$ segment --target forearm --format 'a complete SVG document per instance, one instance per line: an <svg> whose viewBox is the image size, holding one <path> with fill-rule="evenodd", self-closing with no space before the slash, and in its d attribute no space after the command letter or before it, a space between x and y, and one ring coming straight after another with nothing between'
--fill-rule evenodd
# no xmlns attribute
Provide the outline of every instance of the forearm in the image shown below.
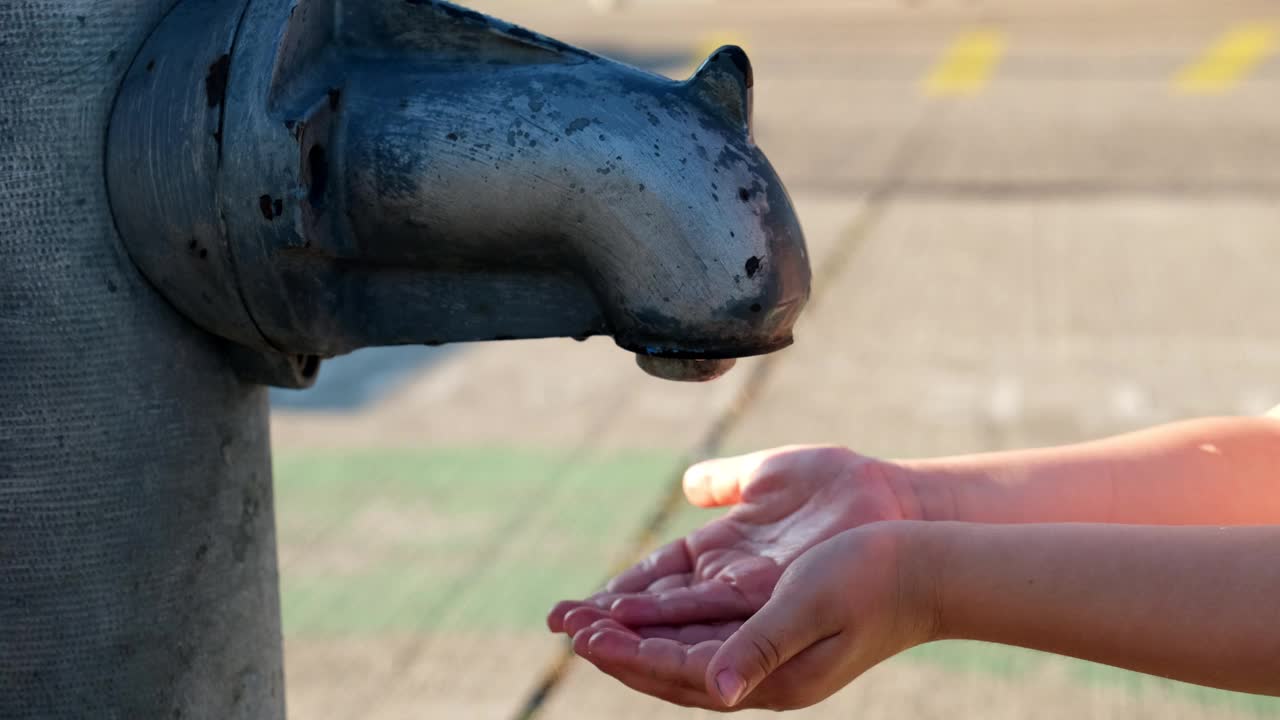
<svg viewBox="0 0 1280 720"><path fill-rule="evenodd" d="M937 638L971 639L1019 646L1067 655L1197 684L1280 696L1280 528L1171 528L1106 525L977 525L946 523L913 523L915 575L936 604Z"/></svg>
<svg viewBox="0 0 1280 720"><path fill-rule="evenodd" d="M901 470L898 480L908 515L922 519L993 523L1085 522L1174 525L1250 525L1280 523L1280 418L1223 418L1188 421L1098 441L1069 446L894 463Z"/></svg>

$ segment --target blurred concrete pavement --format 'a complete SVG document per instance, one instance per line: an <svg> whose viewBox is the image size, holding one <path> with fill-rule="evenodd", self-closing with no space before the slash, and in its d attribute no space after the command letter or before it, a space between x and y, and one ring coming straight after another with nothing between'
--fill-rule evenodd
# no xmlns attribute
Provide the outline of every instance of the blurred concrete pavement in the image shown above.
<svg viewBox="0 0 1280 720"><path fill-rule="evenodd" d="M837 442L886 456L932 455L1076 441L1195 415L1258 413L1280 402L1280 321L1275 291L1280 252L1280 66L1273 57L1280 8L1261 0L1089 0L733 1L694 3L634 0L610 12L589 12L585 1L484 0L469 5L565 40L683 77L700 53L725 40L744 44L755 63L756 134L801 208L816 271L815 297L792 348L770 358L749 360L720 382L692 388L648 379L608 340L500 343L458 348L360 413L277 412L272 440L287 458L351 448L527 447L555 453L546 488L614 451L647 450L664 458L621 507L587 478L551 498L496 491L487 502L516 519L544 501L611 518L581 560L602 574L634 548L685 456L713 438L716 451L744 450L795 442ZM398 651L422 640L415 635L290 634L290 702L296 717L516 717L561 650L533 626L495 633L461 625L433 635L430 650ZM805 717L916 718L969 717L1226 718L1278 711L1133 678L1099 683L1077 665L1028 654L987 655L894 660ZM535 718L688 717L698 715L641 699L575 663L537 707ZM447 558L416 556L416 571L429 576L438 563L483 564L530 540L517 532ZM286 590L318 546L292 530L289 494L279 504ZM705 516L676 512L657 533L668 536ZM547 539L556 536L557 514L534 522ZM404 532L430 532L406 514ZM554 591L588 593L567 580ZM395 495L381 497L394 514Z"/></svg>

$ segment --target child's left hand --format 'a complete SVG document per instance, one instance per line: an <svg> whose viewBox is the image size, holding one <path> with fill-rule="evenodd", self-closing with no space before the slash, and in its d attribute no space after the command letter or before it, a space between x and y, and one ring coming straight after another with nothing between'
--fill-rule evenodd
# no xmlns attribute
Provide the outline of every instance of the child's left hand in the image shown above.
<svg viewBox="0 0 1280 720"><path fill-rule="evenodd" d="M908 474L895 465L833 446L795 446L699 463L685 472L684 489L689 502L703 508L732 506L732 510L685 537L669 543L612 580L603 591L585 600L559 602L546 618L550 630L571 635L602 616L602 611L629 627L735 623L747 619L766 603L785 570L808 550L846 530L877 522L906 519L918 506Z"/></svg>
<svg viewBox="0 0 1280 720"><path fill-rule="evenodd" d="M720 710L749 708L796 709L820 702L881 661L931 639L934 629L933 593L926 574L915 570L909 549L912 522L875 523L839 534L808 551L785 572L765 606L742 625L687 626L665 632L652 628L634 631L609 618L602 610L595 621L572 634L575 652L632 689L681 705Z"/></svg>

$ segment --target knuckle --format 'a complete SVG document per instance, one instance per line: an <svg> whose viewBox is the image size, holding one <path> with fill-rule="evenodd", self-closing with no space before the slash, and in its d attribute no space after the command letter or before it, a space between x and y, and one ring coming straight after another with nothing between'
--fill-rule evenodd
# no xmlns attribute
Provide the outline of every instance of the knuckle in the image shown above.
<svg viewBox="0 0 1280 720"><path fill-rule="evenodd" d="M812 458L819 464L823 466L842 466L858 462L862 457L845 446L828 445L814 448Z"/></svg>
<svg viewBox="0 0 1280 720"><path fill-rule="evenodd" d="M847 447L835 445L801 446L782 448L760 457L755 465L745 474L747 486L756 494L764 494L781 488L790 483L808 481L813 482L861 462L862 457Z"/></svg>
<svg viewBox="0 0 1280 720"><path fill-rule="evenodd" d="M770 658L769 659L772 667L777 668L781 663L781 655L778 648L778 644L766 635L767 636L762 636L762 642L768 647L770 654Z"/></svg>
<svg viewBox="0 0 1280 720"><path fill-rule="evenodd" d="M781 657L776 643L764 634L749 638L755 652L751 655L761 677L769 676L780 664Z"/></svg>
<svg viewBox="0 0 1280 720"><path fill-rule="evenodd" d="M743 485L747 492L756 496L769 493L780 489L788 482L790 462L785 457L774 455L763 459L752 467L744 475Z"/></svg>

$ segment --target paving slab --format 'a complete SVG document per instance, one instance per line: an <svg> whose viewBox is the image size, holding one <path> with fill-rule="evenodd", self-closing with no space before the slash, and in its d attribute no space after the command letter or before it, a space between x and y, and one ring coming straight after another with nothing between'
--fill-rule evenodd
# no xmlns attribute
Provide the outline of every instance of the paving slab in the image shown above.
<svg viewBox="0 0 1280 720"><path fill-rule="evenodd" d="M676 464L675 454L651 451L611 452L592 448L573 453L476 448L444 450L336 450L280 453L276 466L283 613L291 706L326 708L321 717L403 717L398 710L429 700L447 707L474 705L494 718L513 714L561 646L542 626L543 615L556 600L591 592L627 552L628 534L645 520L639 509L657 505ZM500 677L503 692L485 689Z"/></svg>
<svg viewBox="0 0 1280 720"><path fill-rule="evenodd" d="M728 441L733 448L824 440L849 444L869 453L901 457L965 452L1076 441L1190 416L1262 412L1280 402L1280 316L1271 309L1276 268L1280 267L1280 212L1274 204L1255 201L1065 200L995 202L894 201L823 303L806 320L811 343L794 347L774 375L757 406Z"/></svg>

